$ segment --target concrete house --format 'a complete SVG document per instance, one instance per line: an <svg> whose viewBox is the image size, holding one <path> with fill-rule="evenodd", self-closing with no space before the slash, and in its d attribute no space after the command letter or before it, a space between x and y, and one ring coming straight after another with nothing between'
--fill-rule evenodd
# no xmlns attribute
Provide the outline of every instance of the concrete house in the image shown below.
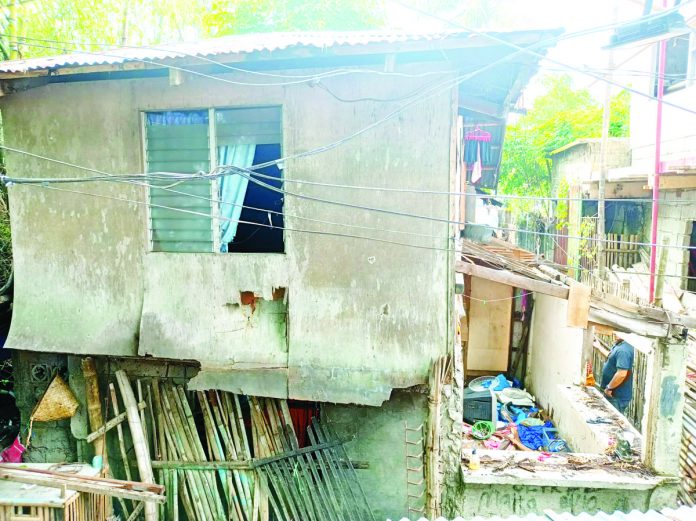
<svg viewBox="0 0 696 521"><path fill-rule="evenodd" d="M14 317L6 347L15 350L19 405L25 421L54 368L66 367L72 384L77 357L96 356L102 376L124 366L131 375L178 375L193 389L220 389L242 394L321 403L322 414L356 438L357 459L385 459L364 473L377 512L393 516L406 512L406 471L400 450L385 456L385 449L404 438L404 423L422 425L427 411L425 394L405 391L426 382L432 360L451 351L455 341L454 278L454 241L459 202L446 194L461 186L458 153L462 129L491 121L501 125L538 63L484 37L461 33L411 34L369 33L244 35L165 48L124 49L3 63L0 70L7 171L16 180L10 187L15 265ZM35 424L30 459L72 461L81 455L86 428L73 418L72 427ZM233 176L172 181L155 174L213 172L226 164L249 168L265 163L254 178ZM532 31L497 35L517 45L544 47L554 34ZM22 184L19 178L77 179L75 183ZM87 181L92 177L137 175L132 182ZM382 191L392 188L430 191L434 194ZM493 158L500 158L500 141L492 143ZM403 213L431 216L431 220L408 218ZM383 476L393 476L398 486L384 482ZM343 188L335 185L366 186L372 189Z"/></svg>
<svg viewBox="0 0 696 521"><path fill-rule="evenodd" d="M17 399L25 430L34 405L55 372L63 373L84 405L81 359L94 357L102 386L121 368L131 377L173 379L192 390L217 390L255 397L288 399L292 406L311 408L342 437L376 518L420 517L430 496L445 515L525 514L550 508L572 512L662 507L675 499L677 458L667 449L679 433L682 399L671 383L683 368L682 324L663 316L645 323L637 313L617 314L588 299L588 295L508 246L460 240L460 227L476 204L456 194L496 185L506 116L537 66L538 58L519 53L499 40L545 52L557 33L531 31L495 34L497 40L469 34L334 33L251 35L162 48L122 49L1 63L0 96L10 200L15 268L14 315L6 347L14 351ZM463 461L462 395L465 382L480 374L515 371L511 360L522 353L527 361L516 369L574 447L575 459L529 472L530 461L507 462L506 452L492 450L482 472L468 471ZM601 413L622 424L597 391L582 387L594 324L635 333L645 354L651 402L665 407L645 407L641 462L629 472L607 464L603 453L618 427L586 422ZM30 461L89 460L88 426L83 407L70 421L34 424ZM454 373L442 392L442 415L430 414L427 383L433 362L450 354ZM465 152L467 134L491 128L486 160L475 177ZM441 427L434 464L421 447L432 419ZM539 297L522 325L522 296ZM435 474L436 490L425 490L423 473ZM499 465L516 467L501 474Z"/></svg>

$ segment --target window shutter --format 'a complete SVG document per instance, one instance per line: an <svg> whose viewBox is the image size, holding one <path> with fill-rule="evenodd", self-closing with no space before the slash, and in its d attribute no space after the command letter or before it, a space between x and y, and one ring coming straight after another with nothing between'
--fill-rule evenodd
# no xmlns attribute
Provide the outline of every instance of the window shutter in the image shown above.
<svg viewBox="0 0 696 521"><path fill-rule="evenodd" d="M149 189L151 238L153 251L172 252L213 252L214 242L212 220L211 181L207 179L194 179L175 184L169 180L151 180ZM146 129L147 172L193 173L210 171L209 130L207 112L165 112L147 114Z"/></svg>

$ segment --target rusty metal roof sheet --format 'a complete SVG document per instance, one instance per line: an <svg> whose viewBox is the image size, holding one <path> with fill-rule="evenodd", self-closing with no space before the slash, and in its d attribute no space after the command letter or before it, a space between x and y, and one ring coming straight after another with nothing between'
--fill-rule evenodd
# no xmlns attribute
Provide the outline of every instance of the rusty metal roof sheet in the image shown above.
<svg viewBox="0 0 696 521"><path fill-rule="evenodd" d="M302 32L280 33L247 34L224 37L190 43L136 47L114 47L107 50L81 51L58 56L16 60L0 62L0 72L19 74L34 70L100 65L117 65L132 61L156 61L189 57L212 57L229 54L271 53L292 48L312 48L316 50L325 50L345 46L356 47L377 44L395 44L394 52L400 52L398 44L413 42L440 42L447 39L460 38L472 41L484 39L462 31L418 32L352 31L350 32ZM505 38L517 36L530 36L557 35L556 31L519 31L507 33L490 33L499 38ZM54 46L58 47L62 44L39 41L37 45Z"/></svg>

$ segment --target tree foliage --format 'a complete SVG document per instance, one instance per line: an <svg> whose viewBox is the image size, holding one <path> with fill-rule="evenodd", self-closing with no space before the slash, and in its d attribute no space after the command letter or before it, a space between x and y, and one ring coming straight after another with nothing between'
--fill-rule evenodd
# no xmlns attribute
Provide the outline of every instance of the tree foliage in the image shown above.
<svg viewBox="0 0 696 521"><path fill-rule="evenodd" d="M282 0L249 0L241 2L232 2L225 0L215 0L209 12L204 16L203 23L204 31L211 36L259 32L313 30L357 30L377 27L382 23L384 14L380 3L372 0L296 0L292 1Z"/></svg>
<svg viewBox="0 0 696 521"><path fill-rule="evenodd" d="M506 194L551 196L551 165L549 156L550 152L581 138L596 138L601 136L603 108L586 89L573 89L570 77L562 76L548 76L542 80L546 93L536 99L531 109L515 123L508 126L503 152L499 187L501 192ZM629 96L627 92L622 92L613 98L611 104L610 137L623 137L628 135L629 119Z"/></svg>

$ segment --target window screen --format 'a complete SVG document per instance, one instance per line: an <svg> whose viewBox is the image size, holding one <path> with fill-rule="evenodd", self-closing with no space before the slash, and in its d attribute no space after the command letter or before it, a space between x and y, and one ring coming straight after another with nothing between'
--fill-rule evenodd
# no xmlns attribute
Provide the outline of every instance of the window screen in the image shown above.
<svg viewBox="0 0 696 521"><path fill-rule="evenodd" d="M212 252L214 243L212 218L211 181L202 179L187 181L173 185L170 180L151 181L150 198L150 218L152 247L153 251L176 252ZM146 113L146 148L147 172L193 173L210 171L209 124L208 111L169 111ZM165 190L154 186L162 186L169 189Z"/></svg>

